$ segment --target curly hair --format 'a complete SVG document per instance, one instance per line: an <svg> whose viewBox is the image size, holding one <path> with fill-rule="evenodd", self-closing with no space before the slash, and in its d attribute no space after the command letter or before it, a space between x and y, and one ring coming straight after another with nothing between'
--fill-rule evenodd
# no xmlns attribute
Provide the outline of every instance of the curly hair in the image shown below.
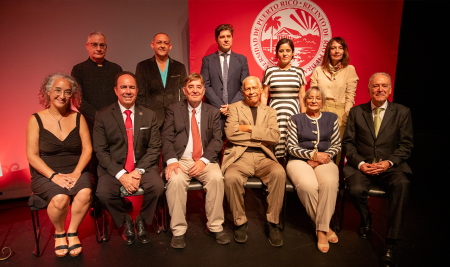
<svg viewBox="0 0 450 267"><path fill-rule="evenodd" d="M48 94L53 86L55 81L60 78L67 80L71 84L72 95L67 108L70 109L72 104L75 108L79 108L81 101L81 91L80 87L73 77L63 73L53 73L45 78L40 88L38 93L39 103L42 104L45 108L49 107L50 99L49 94Z"/></svg>

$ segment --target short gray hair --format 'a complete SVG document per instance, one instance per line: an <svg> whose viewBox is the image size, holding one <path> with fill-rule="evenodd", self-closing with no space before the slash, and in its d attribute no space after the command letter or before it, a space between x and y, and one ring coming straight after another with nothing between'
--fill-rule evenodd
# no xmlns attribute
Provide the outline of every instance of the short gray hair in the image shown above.
<svg viewBox="0 0 450 267"><path fill-rule="evenodd" d="M93 31L95 32L91 32L88 36L88 39L87 39L89 42L89 38L93 36L99 35L104 37L104 38L106 42L106 37L102 32L98 31Z"/></svg>
<svg viewBox="0 0 450 267"><path fill-rule="evenodd" d="M54 73L46 77L39 90L38 96L40 104L42 104L46 108L48 107L50 102L50 98L48 94L53 86L56 80L60 78L67 80L70 84L72 93L71 100L69 103L68 108L69 110L71 104L78 108L81 103L81 92L80 87L74 78L66 74L62 73Z"/></svg>
<svg viewBox="0 0 450 267"><path fill-rule="evenodd" d="M371 76L369 80L368 88L370 91L370 86L373 78L378 75L383 75L387 77L388 77L389 81L389 84L391 88L392 86L391 78L389 74L385 72L378 72L376 73L375 73Z"/></svg>
<svg viewBox="0 0 450 267"><path fill-rule="evenodd" d="M243 91L245 87L245 82L248 80L246 79L253 78L257 80L257 83L260 89L262 89L262 85L259 78L255 76L249 76L247 77L243 80L241 90Z"/></svg>
<svg viewBox="0 0 450 267"><path fill-rule="evenodd" d="M319 91L320 95L321 93L322 101L322 105L325 106L326 102L326 96L324 91L318 87L316 86L311 86L306 92L304 97L303 98L303 102L305 106L306 104L306 100L312 92L314 90Z"/></svg>

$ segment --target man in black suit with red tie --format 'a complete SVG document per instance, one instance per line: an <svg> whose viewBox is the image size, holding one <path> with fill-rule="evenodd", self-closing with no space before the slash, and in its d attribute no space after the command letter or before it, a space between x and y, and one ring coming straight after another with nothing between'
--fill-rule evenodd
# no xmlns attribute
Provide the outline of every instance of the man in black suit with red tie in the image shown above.
<svg viewBox="0 0 450 267"><path fill-rule="evenodd" d="M388 230L382 262L383 266L396 266L396 243L400 238L401 231L408 199L409 181L406 175L412 173L406 161L409 157L413 148L413 131L410 110L405 106L387 101L392 90L390 76L386 73L374 73L369 80L369 93L372 99L369 103L358 105L350 110L346 128L342 143L347 162L343 169L351 199L361 218L361 223L358 233L359 237L367 239L371 232L371 224L372 220L368 206L367 196L372 184L378 184L386 190L390 198L388 221Z"/></svg>
<svg viewBox="0 0 450 267"><path fill-rule="evenodd" d="M159 174L158 167L161 143L156 115L153 111L135 103L138 90L135 75L130 72L122 72L116 75L114 90L118 98L117 102L97 112L93 135L94 149L99 160L98 172L99 180L96 194L102 204L110 214L116 227L125 226L122 236L126 244L132 244L136 238L133 220L125 211L120 196L120 187L122 186L131 194L141 187L145 190L140 213L136 219L137 238L140 243L148 243L150 239L145 224L151 224L153 219L159 197L164 193L164 186Z"/></svg>

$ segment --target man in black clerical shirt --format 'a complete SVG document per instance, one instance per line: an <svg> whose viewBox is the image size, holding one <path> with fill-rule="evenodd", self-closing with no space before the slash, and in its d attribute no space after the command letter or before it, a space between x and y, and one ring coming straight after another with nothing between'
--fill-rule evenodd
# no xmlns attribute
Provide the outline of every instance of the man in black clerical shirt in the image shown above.
<svg viewBox="0 0 450 267"><path fill-rule="evenodd" d="M97 111L118 101L117 97L114 90L115 84L115 76L123 70L118 64L111 62L105 59L107 48L106 37L100 31L96 31L89 34L88 39L86 44L86 48L89 53L89 58L85 61L78 64L73 67L71 74L81 87L82 95L82 101L79 110L84 116L86 120L92 137L95 116ZM98 181L97 171L98 161L94 152L91 157L90 168L91 173L94 174L94 182Z"/></svg>

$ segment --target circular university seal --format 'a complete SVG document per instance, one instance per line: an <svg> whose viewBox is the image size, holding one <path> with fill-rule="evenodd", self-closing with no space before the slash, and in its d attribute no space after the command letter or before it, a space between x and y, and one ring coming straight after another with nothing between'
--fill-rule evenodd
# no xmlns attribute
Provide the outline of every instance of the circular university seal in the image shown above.
<svg viewBox="0 0 450 267"><path fill-rule="evenodd" d="M309 0L304 1L290 0L275 0L262 9L262 10L256 18L251 29L251 49L255 60L263 70L278 63L275 50L278 40L284 38L288 38L293 41L295 48L295 53L291 65L302 67L307 76L311 74L316 66L320 65L323 57L326 46L332 35L330 24L327 17L321 8L316 4Z"/></svg>

